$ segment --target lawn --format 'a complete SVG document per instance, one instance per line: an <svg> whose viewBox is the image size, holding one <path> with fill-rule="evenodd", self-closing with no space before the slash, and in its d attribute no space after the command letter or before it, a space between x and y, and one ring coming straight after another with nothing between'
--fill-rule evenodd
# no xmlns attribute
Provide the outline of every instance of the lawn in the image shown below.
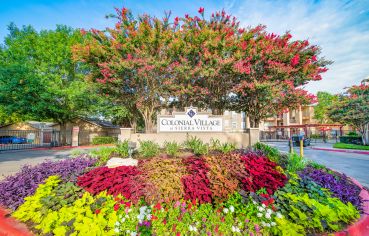
<svg viewBox="0 0 369 236"><path fill-rule="evenodd" d="M336 143L332 146L335 148L342 149L347 149L364 150L369 150L369 146L360 145L352 144L340 143Z"/></svg>

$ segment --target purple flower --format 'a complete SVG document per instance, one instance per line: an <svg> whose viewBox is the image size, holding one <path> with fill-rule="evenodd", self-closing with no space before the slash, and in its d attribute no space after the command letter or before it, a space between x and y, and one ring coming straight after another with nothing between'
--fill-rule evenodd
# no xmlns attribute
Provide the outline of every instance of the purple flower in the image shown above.
<svg viewBox="0 0 369 236"><path fill-rule="evenodd" d="M22 167L22 169L16 174L12 176L9 176L4 180L0 182L0 205L14 210L24 202L24 198L34 194L39 184L40 184L51 175L59 175L63 181L70 181L75 182L78 176L82 174L86 168L91 166L95 163L94 159L83 157L78 157L55 162L51 161L47 161L32 167L27 165Z"/></svg>

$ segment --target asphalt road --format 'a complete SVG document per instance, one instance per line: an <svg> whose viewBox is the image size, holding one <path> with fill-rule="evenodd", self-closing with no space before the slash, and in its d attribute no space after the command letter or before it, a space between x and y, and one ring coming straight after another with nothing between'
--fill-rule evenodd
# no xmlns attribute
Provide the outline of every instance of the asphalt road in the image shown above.
<svg viewBox="0 0 369 236"><path fill-rule="evenodd" d="M0 180L4 179L6 175L7 176L15 173L19 171L23 165L35 165L42 162L46 160L50 160L54 161L64 159L69 157L73 149L68 149L58 150L48 149L44 150L24 150L8 151L4 151L0 152ZM87 149L92 149L90 148L84 148ZM80 149L83 150L85 149Z"/></svg>
<svg viewBox="0 0 369 236"><path fill-rule="evenodd" d="M315 150L310 147L306 147L304 150L304 157L326 166L330 168L345 174L354 178L360 182L363 186L369 187L369 155L351 153L337 152L319 150ZM279 150L287 152L289 150L287 142L268 142L267 144L277 147ZM295 146L295 151L299 153L299 148Z"/></svg>

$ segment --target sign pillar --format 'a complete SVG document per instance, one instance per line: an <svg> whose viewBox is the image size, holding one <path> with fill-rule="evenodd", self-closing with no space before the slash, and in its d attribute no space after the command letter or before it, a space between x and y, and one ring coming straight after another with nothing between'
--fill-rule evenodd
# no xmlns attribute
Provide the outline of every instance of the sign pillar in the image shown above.
<svg viewBox="0 0 369 236"><path fill-rule="evenodd" d="M74 126L72 130L72 146L74 147L79 146L78 140L79 138L79 128L78 126Z"/></svg>

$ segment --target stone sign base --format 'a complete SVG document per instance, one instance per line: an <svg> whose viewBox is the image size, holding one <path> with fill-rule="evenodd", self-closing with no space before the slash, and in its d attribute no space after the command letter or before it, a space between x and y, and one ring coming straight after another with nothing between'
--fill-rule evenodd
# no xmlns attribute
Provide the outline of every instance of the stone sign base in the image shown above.
<svg viewBox="0 0 369 236"><path fill-rule="evenodd" d="M209 133L199 132L189 132L187 133L183 132L173 133L175 132L163 133L133 133L131 128L121 128L121 134L119 137L120 141L127 140L134 142L136 142L139 147L139 141L147 141L149 140L159 144L162 148L165 142L172 142L174 141L181 144L185 142L189 137L196 137L200 139L205 143L210 143L211 139L218 140L222 143L226 143L224 142L235 144L237 148L245 148L251 146L259 141L259 128L249 128L244 131L246 132L213 132Z"/></svg>

